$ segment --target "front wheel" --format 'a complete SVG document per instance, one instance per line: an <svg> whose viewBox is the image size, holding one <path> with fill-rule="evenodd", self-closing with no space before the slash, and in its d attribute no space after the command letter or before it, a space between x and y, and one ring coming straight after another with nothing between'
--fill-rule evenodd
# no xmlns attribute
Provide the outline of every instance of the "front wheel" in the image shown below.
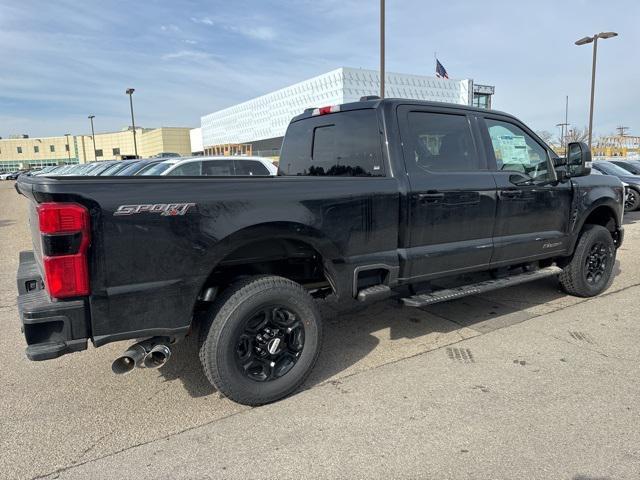
<svg viewBox="0 0 640 480"><path fill-rule="evenodd" d="M640 206L640 192L631 187L627 187L626 196L625 194L624 211L629 212L637 210Z"/></svg>
<svg viewBox="0 0 640 480"><path fill-rule="evenodd" d="M612 273L615 261L616 249L610 232L605 228L599 225L586 225L583 230L570 263L565 267L559 277L561 285L567 293L581 297L591 297L597 295L609 287L613 279Z"/></svg>
<svg viewBox="0 0 640 480"><path fill-rule="evenodd" d="M285 278L274 276L259 276L246 279L228 287L214 304L213 313L201 327L200 340L200 359L207 378L220 392L232 400L245 405L261 405L281 399L299 387L309 374L317 359L322 337L321 320L312 299L300 285Z"/></svg>

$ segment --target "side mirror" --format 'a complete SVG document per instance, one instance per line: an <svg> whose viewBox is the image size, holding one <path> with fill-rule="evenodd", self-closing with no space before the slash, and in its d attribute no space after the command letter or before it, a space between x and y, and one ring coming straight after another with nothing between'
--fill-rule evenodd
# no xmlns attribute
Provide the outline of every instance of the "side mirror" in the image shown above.
<svg viewBox="0 0 640 480"><path fill-rule="evenodd" d="M567 151L567 163L570 175L573 177L586 176L591 173L592 161L591 151L585 143L581 142L573 142L568 144Z"/></svg>
<svg viewBox="0 0 640 480"><path fill-rule="evenodd" d="M566 157L557 157L553 158L553 164L554 168L556 168L566 166L568 161Z"/></svg>

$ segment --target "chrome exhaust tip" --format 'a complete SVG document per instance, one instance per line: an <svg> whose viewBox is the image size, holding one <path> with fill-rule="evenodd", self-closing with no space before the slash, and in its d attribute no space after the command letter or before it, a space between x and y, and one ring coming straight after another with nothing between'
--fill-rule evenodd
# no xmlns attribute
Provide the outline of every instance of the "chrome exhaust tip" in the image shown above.
<svg viewBox="0 0 640 480"><path fill-rule="evenodd" d="M167 345L161 344L156 344L144 357L143 363L146 368L159 368L165 364L169 359L171 355L171 350Z"/></svg>
<svg viewBox="0 0 640 480"><path fill-rule="evenodd" d="M142 363L147 353L144 347L139 343L133 345L112 363L112 370L114 374L121 375L130 373L134 368Z"/></svg>

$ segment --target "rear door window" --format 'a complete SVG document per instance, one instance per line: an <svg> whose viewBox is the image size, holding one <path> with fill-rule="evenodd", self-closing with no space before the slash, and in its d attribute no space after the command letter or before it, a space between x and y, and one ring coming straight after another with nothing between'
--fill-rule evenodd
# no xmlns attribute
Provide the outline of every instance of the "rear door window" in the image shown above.
<svg viewBox="0 0 640 480"><path fill-rule="evenodd" d="M209 161L203 161L202 175L207 176L231 176L235 175L234 160L211 160Z"/></svg>
<svg viewBox="0 0 640 480"><path fill-rule="evenodd" d="M485 162L479 155L475 146L468 117L463 114L455 114L420 111L408 111L406 119L406 130L402 135L406 166L409 172L420 174L424 174L428 172L464 172L486 170Z"/></svg>
<svg viewBox="0 0 640 480"><path fill-rule="evenodd" d="M381 137L375 109L363 109L308 118L292 123L287 130L280 160L279 175L324 176L347 176L352 177L385 176L381 146Z"/></svg>
<svg viewBox="0 0 640 480"><path fill-rule="evenodd" d="M170 176L201 176L201 162L196 161L194 162L190 162L180 165L172 170L166 175Z"/></svg>
<svg viewBox="0 0 640 480"><path fill-rule="evenodd" d="M270 174L268 169L261 163L257 161L253 160L235 160L235 175L256 176L269 176Z"/></svg>

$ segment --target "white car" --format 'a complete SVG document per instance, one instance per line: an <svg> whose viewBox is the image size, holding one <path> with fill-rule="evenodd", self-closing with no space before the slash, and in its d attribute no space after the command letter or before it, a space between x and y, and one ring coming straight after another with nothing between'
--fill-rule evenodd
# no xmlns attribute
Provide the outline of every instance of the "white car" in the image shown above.
<svg viewBox="0 0 640 480"><path fill-rule="evenodd" d="M208 157L172 158L155 164L146 169L142 170L138 175L185 176L273 176L277 175L277 168L270 160L261 157L243 156L212 156Z"/></svg>

